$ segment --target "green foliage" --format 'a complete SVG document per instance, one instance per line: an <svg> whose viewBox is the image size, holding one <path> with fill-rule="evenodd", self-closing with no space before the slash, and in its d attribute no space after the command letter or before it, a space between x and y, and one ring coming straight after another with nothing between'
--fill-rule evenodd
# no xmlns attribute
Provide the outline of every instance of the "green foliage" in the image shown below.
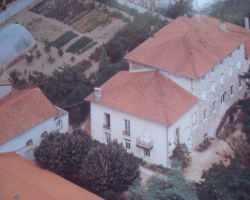
<svg viewBox="0 0 250 200"><path fill-rule="evenodd" d="M57 50L59 57L60 55L60 59L64 53L62 49L58 49L58 52Z"/></svg>
<svg viewBox="0 0 250 200"><path fill-rule="evenodd" d="M45 46L44 48L45 52L49 53L51 50L51 46L52 46L50 41L46 40L42 41L44 42Z"/></svg>
<svg viewBox="0 0 250 200"><path fill-rule="evenodd" d="M75 61L75 57L73 56L69 59L73 62Z"/></svg>
<svg viewBox="0 0 250 200"><path fill-rule="evenodd" d="M69 42L70 42L70 40L78 36L77 34L76 34L72 31L68 31L66 32L51 43L51 45L59 49L63 46Z"/></svg>
<svg viewBox="0 0 250 200"><path fill-rule="evenodd" d="M91 54L89 57L90 60L95 60L93 61L98 62L99 61L102 49L102 46L98 47L96 47L95 51L92 53Z"/></svg>
<svg viewBox="0 0 250 200"><path fill-rule="evenodd" d="M223 1L215 1L215 3L205 7L202 11L202 13L208 16L219 19L223 21L229 22L243 27L245 26L245 23L244 18L247 17L249 18L250 16L249 8L250 6L250 1L248 0L225 0Z"/></svg>
<svg viewBox="0 0 250 200"><path fill-rule="evenodd" d="M100 196L106 200L119 200L119 196L118 198L117 192L116 194L114 191L111 190L107 190L109 191L106 191L102 193L99 194Z"/></svg>
<svg viewBox="0 0 250 200"><path fill-rule="evenodd" d="M198 200L197 196L196 195L196 189L194 183L185 179L183 175L183 171L180 166L180 163L174 165L173 166L168 173L162 174L154 175L149 178L147 182L147 188L141 185L139 180L135 181L133 185L129 187L128 194L128 200L166 200L164 199L171 200L176 200L174 199L183 200Z"/></svg>
<svg viewBox="0 0 250 200"><path fill-rule="evenodd" d="M39 59L42 55L40 50L36 50L38 51L35 51L37 59L38 57Z"/></svg>
<svg viewBox="0 0 250 200"><path fill-rule="evenodd" d="M12 71L11 70L9 74L10 76L9 80L15 85L19 82L19 76L20 72L18 70L14 69Z"/></svg>
<svg viewBox="0 0 250 200"><path fill-rule="evenodd" d="M109 66L109 59L106 52L105 47L103 46L99 61L99 70L101 70Z"/></svg>
<svg viewBox="0 0 250 200"><path fill-rule="evenodd" d="M41 141L40 145L36 148L35 146L34 155L37 164L42 168L47 169L55 173L62 175L68 175L79 174L81 167L82 161L90 150L92 146L92 139L90 135L80 129L76 129L71 133L65 133L53 132L46 135Z"/></svg>
<svg viewBox="0 0 250 200"><path fill-rule="evenodd" d="M77 55L79 55L90 49L97 44L99 43L97 42L94 42L90 43L90 44L86 46L77 53Z"/></svg>
<svg viewBox="0 0 250 200"><path fill-rule="evenodd" d="M47 60L52 64L55 62L55 58L50 55L49 56L48 58L47 56Z"/></svg>
<svg viewBox="0 0 250 200"><path fill-rule="evenodd" d="M89 38L85 36L79 39L74 43L69 46L66 50L66 52L76 53L86 46L87 45L93 41L93 39Z"/></svg>
<svg viewBox="0 0 250 200"><path fill-rule="evenodd" d="M34 57L34 55L32 54L28 55L26 55L25 58L28 64L29 64L33 61Z"/></svg>
<svg viewBox="0 0 250 200"><path fill-rule="evenodd" d="M177 145L172 152L172 156L170 156L170 159L173 161L177 160L178 161L182 162L182 168L186 168L191 162L192 158L190 157L190 153L186 144L185 143L181 144L180 145L179 141Z"/></svg>
<svg viewBox="0 0 250 200"><path fill-rule="evenodd" d="M211 146L211 142L209 138L207 137L206 137L203 142L199 144L198 148L196 150L200 152L202 152L206 150Z"/></svg>
<svg viewBox="0 0 250 200"><path fill-rule="evenodd" d="M249 168L241 169L241 158L239 154L235 154L235 158L230 158L231 164L226 167L222 162L218 163L214 163L212 167L207 171L204 170L201 178L204 179L196 184L198 198L204 200L245 200L250 199L249 191L250 185L250 172Z"/></svg>
<svg viewBox="0 0 250 200"><path fill-rule="evenodd" d="M105 191L112 190L117 193L126 191L133 181L140 177L139 163L136 162L135 156L131 153L127 153L126 149L124 148L122 144L118 144L116 140L99 146L91 149L83 162L83 168L80 173L82 174L86 183L88 183L88 188L92 191L97 192L101 192Z"/></svg>

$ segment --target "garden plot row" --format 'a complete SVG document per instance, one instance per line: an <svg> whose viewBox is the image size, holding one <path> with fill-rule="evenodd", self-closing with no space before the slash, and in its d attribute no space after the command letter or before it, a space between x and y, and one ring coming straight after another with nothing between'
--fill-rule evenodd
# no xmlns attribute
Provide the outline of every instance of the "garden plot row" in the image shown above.
<svg viewBox="0 0 250 200"><path fill-rule="evenodd" d="M63 34L63 35L59 37L51 43L51 45L59 49L60 48L69 42L70 42L70 40L78 36L77 34L76 34L72 31L68 31Z"/></svg>
<svg viewBox="0 0 250 200"><path fill-rule="evenodd" d="M89 44L94 40L90 38L89 38L85 36L81 38L71 45L70 45L66 51L66 52L70 52L74 54L77 53L79 54L80 50L87 46Z"/></svg>

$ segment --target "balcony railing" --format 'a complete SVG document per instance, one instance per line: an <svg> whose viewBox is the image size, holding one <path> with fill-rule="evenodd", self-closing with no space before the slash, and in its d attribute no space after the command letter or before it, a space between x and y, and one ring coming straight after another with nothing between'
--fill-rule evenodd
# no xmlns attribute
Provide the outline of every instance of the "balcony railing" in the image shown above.
<svg viewBox="0 0 250 200"><path fill-rule="evenodd" d="M141 140L140 139L140 135L136 140L136 146L144 149L148 149L149 150L153 148L153 140L152 140L148 143Z"/></svg>
<svg viewBox="0 0 250 200"><path fill-rule="evenodd" d="M123 131L123 134L126 135L130 136L130 131Z"/></svg>
<svg viewBox="0 0 250 200"><path fill-rule="evenodd" d="M110 126L108 125L103 124L103 128L111 129L110 128Z"/></svg>

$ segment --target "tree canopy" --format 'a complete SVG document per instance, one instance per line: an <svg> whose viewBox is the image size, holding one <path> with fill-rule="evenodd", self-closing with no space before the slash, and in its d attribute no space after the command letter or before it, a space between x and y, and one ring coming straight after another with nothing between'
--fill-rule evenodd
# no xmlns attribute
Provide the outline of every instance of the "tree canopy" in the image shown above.
<svg viewBox="0 0 250 200"><path fill-rule="evenodd" d="M71 133L66 133L52 132L46 135L41 141L40 145L36 148L35 146L34 155L37 164L41 167L49 170L55 173L65 176L69 175L78 174L82 166L82 161L85 157L92 146L92 139L90 135L80 129L76 129Z"/></svg>
<svg viewBox="0 0 250 200"><path fill-rule="evenodd" d="M102 49L99 61L99 70L101 70L109 66L109 59L106 52L105 48L103 45Z"/></svg>
<svg viewBox="0 0 250 200"><path fill-rule="evenodd" d="M112 141L107 144L103 144L91 149L86 157L83 162L83 167L81 171L80 171L86 183L88 183L88 187L91 191L100 193L106 191L111 190L117 193L126 191L133 182L140 177L139 163L137 158L131 153L128 153L122 144L118 144L117 140Z"/></svg>

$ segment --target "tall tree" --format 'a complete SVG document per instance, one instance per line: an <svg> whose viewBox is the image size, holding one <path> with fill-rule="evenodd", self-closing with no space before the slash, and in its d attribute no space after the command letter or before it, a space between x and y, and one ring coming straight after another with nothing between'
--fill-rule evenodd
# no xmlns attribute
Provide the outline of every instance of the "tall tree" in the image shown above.
<svg viewBox="0 0 250 200"><path fill-rule="evenodd" d="M202 178L203 180L196 184L197 190L198 198L204 200L246 200L250 199L249 189L250 187L250 172L249 168L242 168L241 163L241 159L240 154L236 153L235 158L231 158L230 161L231 161L230 165L226 166L222 162L218 163L214 163L212 167L207 171L203 171Z"/></svg>
<svg viewBox="0 0 250 200"><path fill-rule="evenodd" d="M79 170L81 169L82 162L85 157L92 146L92 139L90 135L80 129L76 129L71 133L65 133L53 132L46 135L42 140L39 146L35 148L34 152L34 156L38 165L42 168L47 169L55 173L65 176L76 174L79 174Z"/></svg>
<svg viewBox="0 0 250 200"><path fill-rule="evenodd" d="M80 173L83 175L84 179L88 184L88 188L92 191L100 193L105 191L112 190L117 193L126 191L133 181L140 177L140 173L138 160L132 153L128 153L122 144L118 144L117 140L112 141L107 144L103 144L97 147L90 150L83 163L83 167Z"/></svg>
<svg viewBox="0 0 250 200"><path fill-rule="evenodd" d="M135 181L133 185L129 187L128 194L128 200L166 200L164 199L173 200L198 200L196 194L196 190L194 182L188 181L183 175L183 171L180 162L173 161L174 164L170 170L169 173L163 174L154 175L149 178L145 187L140 184L140 180Z"/></svg>
<svg viewBox="0 0 250 200"><path fill-rule="evenodd" d="M103 70L105 68L109 66L109 59L107 55L107 53L105 49L104 44L103 46L100 57L99 62L99 70Z"/></svg>

